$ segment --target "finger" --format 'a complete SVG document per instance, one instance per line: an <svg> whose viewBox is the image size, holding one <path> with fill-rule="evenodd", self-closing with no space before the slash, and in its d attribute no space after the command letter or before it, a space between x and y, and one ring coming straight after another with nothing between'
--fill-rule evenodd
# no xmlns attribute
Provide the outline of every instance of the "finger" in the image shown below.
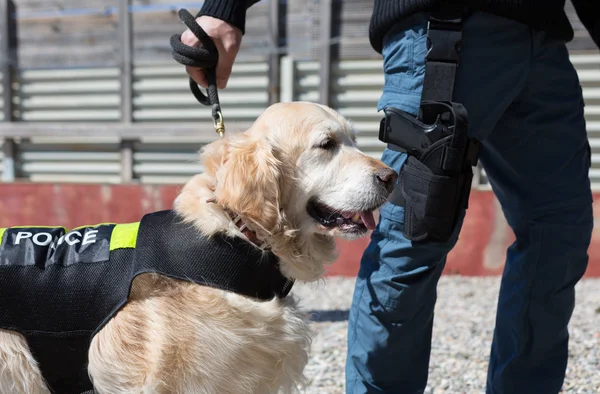
<svg viewBox="0 0 600 394"><path fill-rule="evenodd" d="M224 56L219 58L216 70L217 86L220 90L226 88L229 79L231 74L234 60L229 56Z"/></svg>
<svg viewBox="0 0 600 394"><path fill-rule="evenodd" d="M186 66L186 71L191 78L198 84L204 88L205 88L209 87L207 82L206 77L202 69L196 67Z"/></svg>
<svg viewBox="0 0 600 394"><path fill-rule="evenodd" d="M217 79L217 85L218 89L222 89L226 88L229 79L229 75L228 74L225 78L221 79Z"/></svg>
<svg viewBox="0 0 600 394"><path fill-rule="evenodd" d="M182 43L188 46L194 47L198 46L200 42L196 36L189 29L183 32L180 39Z"/></svg>

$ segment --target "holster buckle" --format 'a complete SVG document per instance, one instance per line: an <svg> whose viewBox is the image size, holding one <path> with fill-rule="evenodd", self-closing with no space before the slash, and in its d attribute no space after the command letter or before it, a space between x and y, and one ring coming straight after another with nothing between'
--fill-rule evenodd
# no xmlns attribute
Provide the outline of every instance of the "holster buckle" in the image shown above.
<svg viewBox="0 0 600 394"><path fill-rule="evenodd" d="M459 13L455 10L444 10L431 15L428 24L427 44L428 52L426 56L427 61L459 63L459 55L460 45L462 38L463 13Z"/></svg>

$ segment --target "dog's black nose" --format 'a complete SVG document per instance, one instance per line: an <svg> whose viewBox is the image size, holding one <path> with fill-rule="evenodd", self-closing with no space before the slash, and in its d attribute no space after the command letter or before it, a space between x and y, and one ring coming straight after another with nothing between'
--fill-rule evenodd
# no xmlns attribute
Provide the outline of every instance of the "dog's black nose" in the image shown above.
<svg viewBox="0 0 600 394"><path fill-rule="evenodd" d="M379 182L383 183L384 186L387 191L390 192L393 190L395 184L398 177L397 172L390 168L381 168L376 171L376 176Z"/></svg>

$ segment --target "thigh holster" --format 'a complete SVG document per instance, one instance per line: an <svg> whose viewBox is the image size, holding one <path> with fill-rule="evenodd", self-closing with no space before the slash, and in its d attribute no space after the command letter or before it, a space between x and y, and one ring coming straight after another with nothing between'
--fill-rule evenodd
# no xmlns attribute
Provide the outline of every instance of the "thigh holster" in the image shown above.
<svg viewBox="0 0 600 394"><path fill-rule="evenodd" d="M462 9L443 9L430 14L428 33L428 52L426 56L426 67L419 115L415 117L399 109L388 107L383 111L385 115L380 124L379 139L388 143L388 148L407 153L408 157L400 173L399 183L390 197L390 202L405 207L404 235L407 239L415 241L446 241L450 238L463 211L467 208L473 174L473 168L477 164L479 153L479 142L468 135L468 116L464 105L452 101L455 74L459 61L458 53L462 35L462 25L466 12Z"/></svg>

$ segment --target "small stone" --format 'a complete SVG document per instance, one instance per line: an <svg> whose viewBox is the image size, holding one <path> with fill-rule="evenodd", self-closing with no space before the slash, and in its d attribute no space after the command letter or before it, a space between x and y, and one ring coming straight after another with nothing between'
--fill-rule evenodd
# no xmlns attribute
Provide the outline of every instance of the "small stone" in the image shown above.
<svg viewBox="0 0 600 394"><path fill-rule="evenodd" d="M486 381L489 356L495 321L496 305L500 282L500 277L466 277L445 275L440 280L438 290L438 300L436 304L428 385L425 390L425 394L439 394L484 393ZM305 371L310 382L302 394L345 394L344 374L346 357L347 319L354 289L354 278L328 277L323 280L312 284L297 284L292 292L298 296L301 308L318 316L311 324L316 333L309 361ZM600 278L583 278L577 286L576 306L569 327L570 339L567 373L561 394L596 394L600 393L600 321Z"/></svg>

